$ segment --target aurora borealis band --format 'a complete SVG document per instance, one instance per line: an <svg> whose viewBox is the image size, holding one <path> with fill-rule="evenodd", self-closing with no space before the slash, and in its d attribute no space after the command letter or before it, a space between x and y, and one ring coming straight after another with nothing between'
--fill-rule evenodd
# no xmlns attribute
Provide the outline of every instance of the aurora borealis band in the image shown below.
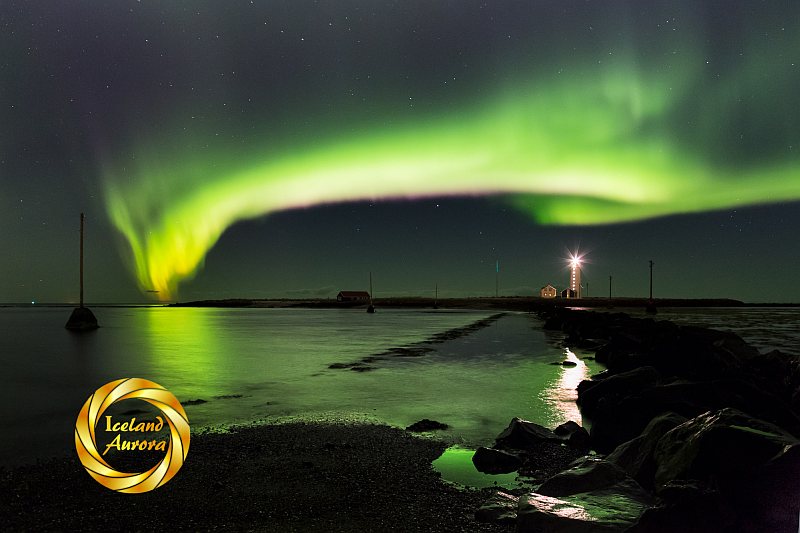
<svg viewBox="0 0 800 533"><path fill-rule="evenodd" d="M331 204L403 200L411 216L420 202L449 197L492 197L538 226L611 227L664 217L800 201L800 7L790 3L732 2L495 2L460 1L380 3L352 0L334 3L301 2L122 2L96 7L89 3L7 12L15 36L6 35L5 77L28 64L23 44L27 38L43 69L33 80L37 94L26 96L27 85L10 78L5 91L10 100L45 102L41 111L5 110L1 117L16 125L17 136L5 141L4 151L20 153L31 140L52 137L47 148L54 169L64 160L102 205L102 214L123 237L120 248L141 289L168 301L177 297L179 287L199 273L209 252L226 238L237 223L291 210Z"/></svg>
<svg viewBox="0 0 800 533"><path fill-rule="evenodd" d="M665 132L643 133L644 125L650 119L657 121L672 110L670 103L643 89L632 91L622 83L600 91L577 80L528 97L524 89L501 105L478 112L459 114L440 125L427 123L398 131L380 130L318 149L299 148L296 153L229 174L224 171L201 179L196 188L177 195L169 194L170 181L181 172L175 169L137 176L136 185L122 191L112 186L109 190L109 215L133 247L140 286L157 290L165 299L173 296L181 279L191 276L227 227L240 220L280 210L331 202L433 196L494 194L533 195L512 197L511 201L545 224L594 224L800 198L800 161L772 161L771 167L743 168L713 163L688 150L680 150Z"/></svg>

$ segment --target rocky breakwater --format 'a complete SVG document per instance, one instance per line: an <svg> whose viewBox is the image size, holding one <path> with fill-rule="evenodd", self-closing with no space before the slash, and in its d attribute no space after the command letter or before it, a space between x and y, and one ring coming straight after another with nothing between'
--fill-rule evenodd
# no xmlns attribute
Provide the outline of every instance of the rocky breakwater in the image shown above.
<svg viewBox="0 0 800 533"><path fill-rule="evenodd" d="M777 351L761 354L735 334L612 313L589 312L555 309L542 316L546 328L564 332L566 346L591 350L607 370L578 386L578 403L592 430L577 448L564 442L557 445L593 454L579 459L543 480L532 478L534 492L498 493L477 513L478 519L515 521L518 531L614 531L647 532L699 531L797 532L800 513L800 359ZM519 433L520 424L527 433L541 433L539 442L519 454L500 437L493 449L517 457L520 474L532 474L527 465L534 464L545 443L554 443L545 427L533 432L529 423L515 420L504 433ZM475 465L497 453L478 450ZM504 457L497 460L507 471L514 463Z"/></svg>

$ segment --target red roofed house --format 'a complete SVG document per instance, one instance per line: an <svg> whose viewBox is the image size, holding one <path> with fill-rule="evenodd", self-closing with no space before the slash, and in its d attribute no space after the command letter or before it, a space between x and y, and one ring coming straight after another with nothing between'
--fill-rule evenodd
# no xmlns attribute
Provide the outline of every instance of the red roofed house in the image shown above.
<svg viewBox="0 0 800 533"><path fill-rule="evenodd" d="M362 302L366 303L370 301L370 296L369 292L365 291L340 291L337 296L337 302Z"/></svg>

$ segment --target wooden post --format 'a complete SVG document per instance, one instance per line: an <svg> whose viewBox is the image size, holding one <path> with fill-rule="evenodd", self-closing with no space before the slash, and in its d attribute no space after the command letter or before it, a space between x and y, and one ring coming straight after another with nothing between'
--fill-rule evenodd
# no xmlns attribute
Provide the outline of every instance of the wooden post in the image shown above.
<svg viewBox="0 0 800 533"><path fill-rule="evenodd" d="M80 215L80 233L79 262L80 302L79 307L75 308L65 326L68 329L74 331L87 331L97 329L98 325L96 318L90 309L84 306L84 236L85 216L82 212Z"/></svg>

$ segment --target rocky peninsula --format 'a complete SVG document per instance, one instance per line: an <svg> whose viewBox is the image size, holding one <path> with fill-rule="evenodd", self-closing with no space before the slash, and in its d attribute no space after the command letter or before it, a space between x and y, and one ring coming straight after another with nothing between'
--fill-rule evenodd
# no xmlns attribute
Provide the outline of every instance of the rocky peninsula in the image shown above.
<svg viewBox="0 0 800 533"><path fill-rule="evenodd" d="M551 531L706 532L710 531L797 532L800 513L800 359L775 351L762 355L735 334L612 313L602 313L555 308L541 313L545 328L565 333L565 345L591 350L607 370L578 386L579 405L590 426L590 432L572 423L552 430L515 418L491 448L478 450L473 459L478 469L488 472L525 472L527 465L556 444L583 455L563 470L543 480L534 479L534 491L498 492L477 512L481 520L515 525L518 531Z"/></svg>

